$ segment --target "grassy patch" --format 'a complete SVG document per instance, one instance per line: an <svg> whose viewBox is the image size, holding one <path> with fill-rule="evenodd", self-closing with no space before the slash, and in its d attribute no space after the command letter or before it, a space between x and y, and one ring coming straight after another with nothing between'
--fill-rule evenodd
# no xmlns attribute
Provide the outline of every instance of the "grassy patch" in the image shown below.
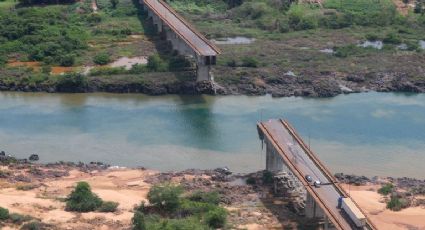
<svg viewBox="0 0 425 230"><path fill-rule="evenodd" d="M393 192L394 190L394 185L390 183L383 185L379 190L378 188L378 193L382 194L383 195L387 195Z"/></svg>

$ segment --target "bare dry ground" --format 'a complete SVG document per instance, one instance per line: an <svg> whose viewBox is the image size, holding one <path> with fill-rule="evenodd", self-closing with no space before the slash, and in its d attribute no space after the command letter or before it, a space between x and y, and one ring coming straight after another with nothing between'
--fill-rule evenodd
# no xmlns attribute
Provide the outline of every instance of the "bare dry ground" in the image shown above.
<svg viewBox="0 0 425 230"><path fill-rule="evenodd" d="M344 185L344 190L349 191L351 196L368 215L371 219L379 228L379 229L404 230L408 229L423 230L425 229L425 207L410 207L406 209L396 212L386 209L386 204L383 196L378 193L379 185L353 186Z"/></svg>
<svg viewBox="0 0 425 230"><path fill-rule="evenodd" d="M210 174L206 174L201 170L166 174L144 169L101 169L97 170L64 166L17 166L11 167L5 166L0 168L6 177L0 177L0 207L9 209L10 213L17 213L23 215L29 215L51 226L51 229L131 229L131 219L134 214L134 208L143 201L147 202L147 195L152 184L168 182L183 184L187 191L205 190L220 190L224 197L225 203L221 204L228 208L229 214L228 221L232 229L282 229L284 226L294 230L301 219L286 208L287 202L275 199L260 186L250 186L238 183L234 184L225 181L212 179ZM78 213L65 211L65 204L64 200L79 181L85 181L89 183L94 193L104 200L118 202L119 206L117 211L113 213L102 213L98 212ZM1 229L19 229L23 224L13 224L9 222L0 224Z"/></svg>

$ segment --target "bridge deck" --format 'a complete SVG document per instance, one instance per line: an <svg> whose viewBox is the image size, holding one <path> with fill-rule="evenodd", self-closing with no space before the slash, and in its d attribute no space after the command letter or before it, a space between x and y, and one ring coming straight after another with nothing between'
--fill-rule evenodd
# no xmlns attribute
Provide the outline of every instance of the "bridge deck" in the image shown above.
<svg viewBox="0 0 425 230"><path fill-rule="evenodd" d="M305 145L289 124L281 120L271 120L267 122L263 122L258 125L260 130L272 143L290 169L294 171L294 173L306 187L307 190L322 208L338 229L358 229L354 226L352 226L351 221L345 218L348 217L337 208L338 198L343 195L346 196L345 192L336 184L334 184L335 180L330 174L330 173L314 155L307 149ZM319 180L323 183L330 183L330 185L324 185L319 188L316 188L306 181L305 176L310 175L315 180ZM374 226L368 223L370 228L374 229Z"/></svg>
<svg viewBox="0 0 425 230"><path fill-rule="evenodd" d="M200 55L205 56L215 56L220 53L219 49L211 43L211 42L198 32L187 22L180 16L166 3L162 0L140 0L148 7L167 25L177 34L194 50Z"/></svg>

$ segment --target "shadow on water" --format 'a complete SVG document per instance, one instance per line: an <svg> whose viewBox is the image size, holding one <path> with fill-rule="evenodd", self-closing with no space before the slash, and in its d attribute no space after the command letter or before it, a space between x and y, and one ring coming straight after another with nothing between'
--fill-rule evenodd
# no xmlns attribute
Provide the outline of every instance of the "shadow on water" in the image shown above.
<svg viewBox="0 0 425 230"><path fill-rule="evenodd" d="M183 95L179 97L183 105L178 107L178 114L184 125L183 129L188 132L187 135L190 140L186 141L195 147L199 147L199 143L203 143L203 147L212 150L219 150L220 148L219 133L216 122L218 122L214 115L212 111L214 105L214 101L207 101L204 96L187 96Z"/></svg>

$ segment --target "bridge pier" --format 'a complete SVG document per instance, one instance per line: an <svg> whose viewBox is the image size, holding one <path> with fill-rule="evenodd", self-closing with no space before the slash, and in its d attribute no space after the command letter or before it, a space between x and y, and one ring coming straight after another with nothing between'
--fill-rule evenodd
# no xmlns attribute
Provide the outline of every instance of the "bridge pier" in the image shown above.
<svg viewBox="0 0 425 230"><path fill-rule="evenodd" d="M270 141L266 139L264 140L266 147L266 170L272 172L278 172L283 170L284 169L284 165L282 157L280 155L273 146L270 142Z"/></svg>
<svg viewBox="0 0 425 230"><path fill-rule="evenodd" d="M320 207L309 193L307 193L307 196L305 210L305 214L307 218L325 218L325 216L326 216L324 212Z"/></svg>

